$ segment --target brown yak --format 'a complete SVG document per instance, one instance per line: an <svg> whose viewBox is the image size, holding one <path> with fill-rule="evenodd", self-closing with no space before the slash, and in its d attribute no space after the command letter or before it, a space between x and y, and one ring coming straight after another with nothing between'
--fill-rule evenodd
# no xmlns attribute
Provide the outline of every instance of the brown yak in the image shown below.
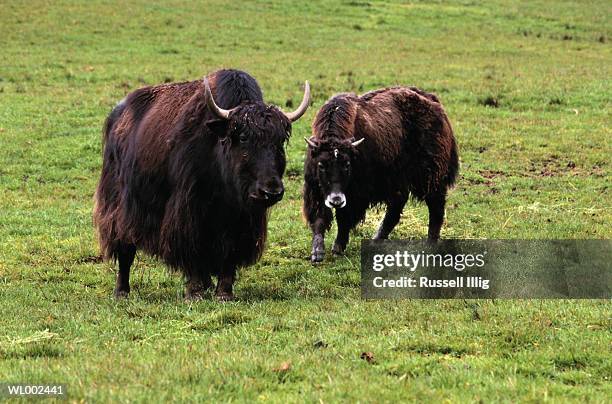
<svg viewBox="0 0 612 404"><path fill-rule="evenodd" d="M282 179L286 164L284 147L291 133L291 123L301 117L308 107L310 92L307 81L302 102L295 112L285 113L276 107L264 103L261 90L254 78L244 72L235 70L219 70L203 80L153 86L134 91L116 106L107 119L104 130L104 147L102 172L95 198L96 203L94 218L98 229L100 246L105 258L118 259L119 267L115 292L116 297L127 296L130 290L129 279L130 270L137 248L160 258L172 268L181 271L187 279L186 298L200 298L204 290L212 287L211 274L218 277L216 295L219 300L232 300L236 268L254 263L261 256L266 238L268 208L283 198L284 189Z"/></svg>
<svg viewBox="0 0 612 404"><path fill-rule="evenodd" d="M438 240L443 222L447 189L454 184L459 166L457 146L449 120L437 97L413 87L395 87L373 91L360 96L353 94L340 94L333 97L318 112L312 126L313 136L306 140L308 147L306 158L303 213L313 233L311 259L313 263L322 261L325 253L324 234L330 227L334 208L338 230L332 252L338 254L344 251L349 240L349 231L365 218L366 210L372 205L385 204L388 209L375 236L376 239L386 239L399 221L404 206L410 196L426 203L429 210L429 240Z"/></svg>

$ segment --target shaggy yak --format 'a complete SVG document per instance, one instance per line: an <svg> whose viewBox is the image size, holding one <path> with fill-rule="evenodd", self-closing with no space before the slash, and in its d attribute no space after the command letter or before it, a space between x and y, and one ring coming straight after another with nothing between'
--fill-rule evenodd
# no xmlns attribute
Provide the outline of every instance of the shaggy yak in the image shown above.
<svg viewBox="0 0 612 404"><path fill-rule="evenodd" d="M344 251L349 240L349 231L365 218L367 207L385 203L387 210L374 239L386 239L398 222L404 206L410 196L426 203L429 210L429 222L428 239L438 240L444 217L444 209L447 189L454 184L459 167L457 146L449 120L437 97L413 87L396 87L373 91L360 96L353 94L342 94L332 97L318 113L313 123L313 136L306 140L308 148L305 164L305 180L303 213L313 233L311 261L321 262L324 257L324 233L330 229L334 208L338 230L332 252L339 255Z"/></svg>
<svg viewBox="0 0 612 404"><path fill-rule="evenodd" d="M192 299L201 298L204 291L212 287L211 275L217 275L216 298L222 301L234 298L232 289L237 268L255 263L261 255L266 241L268 208L282 199L284 191L282 179L286 164L284 147L291 133L291 123L301 117L309 106L310 88L306 81L303 99L296 111L287 113L264 103L261 90L256 80L245 72L233 70L220 70L199 81L158 85L136 90L117 105L107 118L104 130L103 167L95 198L94 220L98 230L101 249L105 258L118 261L119 269L114 296L125 297L130 293L129 274L137 248L160 258L171 268L181 271L186 279L186 297Z"/></svg>

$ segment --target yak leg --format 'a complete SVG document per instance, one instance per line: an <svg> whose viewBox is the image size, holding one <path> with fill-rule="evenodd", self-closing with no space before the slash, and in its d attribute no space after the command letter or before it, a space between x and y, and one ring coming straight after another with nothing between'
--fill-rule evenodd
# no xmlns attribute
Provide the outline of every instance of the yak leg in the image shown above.
<svg viewBox="0 0 612 404"><path fill-rule="evenodd" d="M188 300L200 300L204 298L204 293L213 286L211 277L209 273L202 274L196 271L192 271L187 277L187 280L185 290L185 298Z"/></svg>
<svg viewBox="0 0 612 404"><path fill-rule="evenodd" d="M387 239L389 235L398 223L400 219L403 209L407 201L407 197L403 195L399 194L392 199L387 203L387 209L384 217L380 224L377 232L374 238L376 240Z"/></svg>
<svg viewBox="0 0 612 404"><path fill-rule="evenodd" d="M135 245L119 243L119 245L116 251L116 256L118 261L119 269L116 280L116 286L114 292L114 296L119 299L128 297L130 290L129 280L130 274L130 269L135 257L136 251Z"/></svg>
<svg viewBox="0 0 612 404"><path fill-rule="evenodd" d="M323 261L325 253L324 237L326 228L329 228L329 224L331 221L331 217L324 217L326 218L317 218L312 225L313 237L312 241L311 262L314 264Z"/></svg>
<svg viewBox="0 0 612 404"><path fill-rule="evenodd" d="M332 248L332 253L338 255L342 254L345 250L349 240L349 234L351 226L351 223L348 211L344 209L337 209L336 212L336 220L338 228L337 235L334 244Z"/></svg>
<svg viewBox="0 0 612 404"><path fill-rule="evenodd" d="M425 199L429 212L429 217L428 240L435 241L440 238L440 231L444 220L446 196L446 192L440 192L427 196Z"/></svg>
<svg viewBox="0 0 612 404"><path fill-rule="evenodd" d="M223 302L230 301L234 300L233 291L233 284L235 280L236 272L235 266L230 266L225 268L224 268L218 277L218 281L216 290L215 295L218 301Z"/></svg>
<svg viewBox="0 0 612 404"><path fill-rule="evenodd" d="M324 238L325 231L329 230L333 216L332 211L324 205L322 200L323 196L318 186L314 184L313 180L306 178L304 189L304 198L303 213L309 224L312 231L312 239L311 262L314 264L323 261L325 253Z"/></svg>

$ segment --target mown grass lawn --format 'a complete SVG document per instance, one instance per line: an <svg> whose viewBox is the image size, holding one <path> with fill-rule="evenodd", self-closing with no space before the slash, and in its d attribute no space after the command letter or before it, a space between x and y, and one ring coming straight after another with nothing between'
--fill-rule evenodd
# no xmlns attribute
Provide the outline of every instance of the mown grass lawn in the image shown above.
<svg viewBox="0 0 612 404"><path fill-rule="evenodd" d="M609 1L449 2L290 2L269 0L250 2L135 1L125 4L106 1L2 1L0 15L0 382L65 383L73 401L310 401L578 401L607 402L611 396L611 303L604 301L362 301L359 292L359 239L371 236L383 212L372 212L354 235L346 258L330 258L315 268L308 263L310 235L300 215L304 141L315 112L334 92L363 91L395 84L416 85L440 95L450 116L461 148L462 175L449 200L443 238L611 238L610 184L611 126L612 5ZM268 249L260 263L241 272L234 303L220 304L212 300L190 304L182 301L182 279L167 273L161 263L138 254L130 300L113 301L114 266L100 262L91 219L92 199L101 164L101 124L112 106L129 91L148 84L196 79L220 67L244 68L258 79L268 101L287 108L300 102L303 80L311 80L314 102L306 117L295 124L288 152L285 199L272 211ZM409 204L393 238L426 237L426 207Z"/></svg>

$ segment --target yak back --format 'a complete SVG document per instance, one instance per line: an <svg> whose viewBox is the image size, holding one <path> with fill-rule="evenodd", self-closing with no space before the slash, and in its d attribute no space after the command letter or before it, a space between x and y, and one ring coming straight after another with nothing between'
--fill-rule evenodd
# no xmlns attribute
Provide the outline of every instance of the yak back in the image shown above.
<svg viewBox="0 0 612 404"><path fill-rule="evenodd" d="M365 137L362 149L357 149L367 164L378 170L373 174L378 178L386 178L379 182L385 193L408 189L413 197L420 199L431 193L445 190L454 184L458 168L458 159L457 148L452 128L442 105L436 96L414 87L395 87L366 94L360 98L360 106L356 122L355 135L357 139Z"/></svg>
<svg viewBox="0 0 612 404"><path fill-rule="evenodd" d="M330 99L319 112L313 123L313 131L316 140L325 147L347 146L346 140L365 138L364 142L356 147L353 168L353 191L374 204L385 201L390 193L408 190L416 199L421 199L432 191L444 189L453 185L458 169L457 149L451 126L442 105L436 96L414 87L391 87L372 91L359 96L348 93L339 94Z"/></svg>

